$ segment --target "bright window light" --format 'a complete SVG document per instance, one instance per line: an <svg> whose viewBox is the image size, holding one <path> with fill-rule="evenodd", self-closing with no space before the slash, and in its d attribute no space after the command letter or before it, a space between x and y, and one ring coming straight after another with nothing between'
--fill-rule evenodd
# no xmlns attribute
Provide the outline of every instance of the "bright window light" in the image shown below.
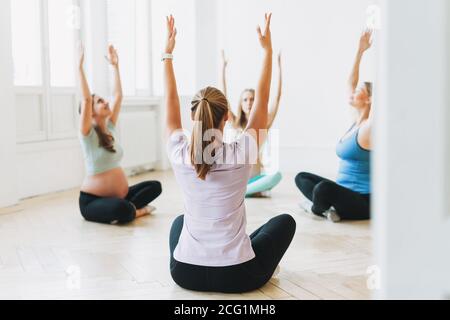
<svg viewBox="0 0 450 320"><path fill-rule="evenodd" d="M76 31L71 24L73 8L73 0L48 0L49 37L50 72L51 87L75 87L75 71L74 67L75 59L75 33Z"/></svg>
<svg viewBox="0 0 450 320"><path fill-rule="evenodd" d="M12 51L14 66L14 84L17 86L38 86L42 85L42 73L41 66L42 62L41 47L41 32L40 15L41 9L40 4L40 0L16 0L11 1Z"/></svg>

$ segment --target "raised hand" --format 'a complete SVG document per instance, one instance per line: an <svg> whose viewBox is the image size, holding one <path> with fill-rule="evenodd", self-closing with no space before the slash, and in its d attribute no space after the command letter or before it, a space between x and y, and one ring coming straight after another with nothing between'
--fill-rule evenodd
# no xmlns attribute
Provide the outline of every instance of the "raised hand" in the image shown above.
<svg viewBox="0 0 450 320"><path fill-rule="evenodd" d="M177 30L175 27L175 21L174 17L171 15L167 17L166 16L167 28L167 39L165 53L172 54L175 47L176 41Z"/></svg>
<svg viewBox="0 0 450 320"><path fill-rule="evenodd" d="M78 50L79 52L79 69L83 69L85 57L85 54L84 45L80 42Z"/></svg>
<svg viewBox="0 0 450 320"><path fill-rule="evenodd" d="M228 65L228 60L226 59L225 52L224 50L221 50L222 64L223 68L226 68Z"/></svg>
<svg viewBox="0 0 450 320"><path fill-rule="evenodd" d="M118 66L119 60L118 56L117 51L112 44L108 48L108 55L106 58L111 65L114 66Z"/></svg>
<svg viewBox="0 0 450 320"><path fill-rule="evenodd" d="M372 42L372 40L373 30L367 29L366 29L361 36L360 41L359 48L361 52L364 52L370 48L371 48L373 40Z"/></svg>
<svg viewBox="0 0 450 320"><path fill-rule="evenodd" d="M264 32L263 34L259 25L257 28L257 30L259 38L260 43L263 49L270 52L272 51L272 45L271 36L270 25L272 14L270 13L266 13L265 16L265 25Z"/></svg>

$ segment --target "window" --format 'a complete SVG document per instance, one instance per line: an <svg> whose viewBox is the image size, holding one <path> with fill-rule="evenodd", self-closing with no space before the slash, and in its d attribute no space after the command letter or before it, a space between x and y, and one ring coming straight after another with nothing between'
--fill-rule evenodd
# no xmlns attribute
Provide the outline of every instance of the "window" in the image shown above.
<svg viewBox="0 0 450 320"><path fill-rule="evenodd" d="M15 0L11 2L11 15L12 23L11 27L12 33L12 51L14 67L14 84L17 86L38 86L42 85L42 79L41 68L42 64L41 55L41 20L40 22L41 7L40 0ZM27 11L22 9L27 7Z"/></svg>
<svg viewBox="0 0 450 320"><path fill-rule="evenodd" d="M13 0L11 4L12 53L14 64L14 81L16 98L17 118L17 134L19 143L53 140L76 136L76 108L75 45L79 35L79 30L75 27L73 13L79 0Z"/></svg>
<svg viewBox="0 0 450 320"><path fill-rule="evenodd" d="M48 0L48 14L49 36L49 50L50 72L50 81L52 87L75 87L75 82L74 64L75 60L75 33L71 21L72 9L74 4L72 0Z"/></svg>
<svg viewBox="0 0 450 320"><path fill-rule="evenodd" d="M108 44L113 44L116 48L119 55L124 96L151 96L151 83L150 76L151 72L150 65L150 27L149 22L150 9L148 0L107 0Z"/></svg>
<svg viewBox="0 0 450 320"><path fill-rule="evenodd" d="M151 15L151 20L153 59L152 63L154 76L153 91L154 95L163 95L163 89L162 76L163 72L161 60L161 54L165 47L166 35L166 27L164 17L172 13L176 19L176 23L177 27L180 32L177 40L174 63L177 80L179 94L189 96L195 92L196 62L196 25L195 0L152 0Z"/></svg>
<svg viewBox="0 0 450 320"><path fill-rule="evenodd" d="M124 95L129 96L163 95L161 54L164 49L166 33L164 17L169 14L174 14L177 19L177 24L182 32L182 36L177 39L176 57L174 63L176 68L178 88L180 95L191 95L195 89L195 48L194 44L196 40L195 29L195 0L107 0L108 42L115 45L120 56Z"/></svg>

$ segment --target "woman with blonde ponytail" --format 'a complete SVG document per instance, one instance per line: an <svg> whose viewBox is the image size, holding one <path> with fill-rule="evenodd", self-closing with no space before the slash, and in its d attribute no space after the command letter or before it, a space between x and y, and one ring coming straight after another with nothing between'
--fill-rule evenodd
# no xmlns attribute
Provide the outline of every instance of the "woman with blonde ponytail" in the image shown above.
<svg viewBox="0 0 450 320"><path fill-rule="evenodd" d="M223 132L222 120L227 121L228 117L227 115L228 111L227 101L224 95L219 90L212 87L207 87L199 92L194 98L192 104L192 110L194 124L192 136L191 157L191 161L194 165L200 179L205 180L207 173L211 170L211 165L201 160L205 150L210 142L203 138L208 131L212 131L218 128L217 133ZM216 141L213 136L213 141Z"/></svg>
<svg viewBox="0 0 450 320"><path fill-rule="evenodd" d="M264 33L258 28L259 39L264 50L264 64L256 95L256 100L246 129L239 139L232 143L224 143L222 137L225 124L228 119L229 104L224 94L218 89L211 87L204 88L195 95L191 108L191 117L194 122L191 138L182 130L179 99L172 61L176 35L175 23L172 16L167 17L168 36L166 50L163 56L167 132L169 137L167 147L168 155L183 195L185 212L174 221L170 234L170 269L172 277L177 284L184 288L199 291L237 293L255 290L261 287L269 281L290 244L295 232L296 225L294 219L289 215L280 215L271 220L249 236L246 233L245 193L252 166L256 162L259 146L263 141L264 133L260 130L267 130L268 116L268 102L272 72L272 52L270 28L271 14L266 16L266 25Z"/></svg>
<svg viewBox="0 0 450 320"><path fill-rule="evenodd" d="M282 175L279 171L268 168L264 164L263 152L260 152L257 163L253 166L251 176L247 188L246 197L260 197L265 196L280 183L282 179ZM227 142L234 140L246 128L255 99L255 89L247 88L242 92L240 97L236 116L230 109L229 114L229 120L225 129ZM278 65L278 77L277 92L275 98L272 103L268 116L268 122L267 129L270 130L276 119L279 109L282 93L283 82L282 71L282 58L280 52L277 59ZM226 70L228 66L228 60L226 59L224 50L222 50L222 90L227 97L227 91Z"/></svg>

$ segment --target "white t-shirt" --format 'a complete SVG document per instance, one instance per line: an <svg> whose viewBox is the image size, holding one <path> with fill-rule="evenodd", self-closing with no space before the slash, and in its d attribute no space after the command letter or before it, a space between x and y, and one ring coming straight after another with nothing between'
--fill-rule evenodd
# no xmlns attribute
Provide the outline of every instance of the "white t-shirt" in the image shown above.
<svg viewBox="0 0 450 320"><path fill-rule="evenodd" d="M184 226L177 246L174 252L174 257L177 261L189 264L214 267L232 266L252 260L255 256L250 239L246 232L246 214L244 202L247 184L251 170L252 164L256 160L257 148L255 139L250 135L245 133L236 141L230 144L225 143L215 152L214 162L204 181L200 179L191 163L190 154L190 143L188 137L180 130L172 134L168 142L168 155L176 178L182 190L184 201Z"/></svg>

